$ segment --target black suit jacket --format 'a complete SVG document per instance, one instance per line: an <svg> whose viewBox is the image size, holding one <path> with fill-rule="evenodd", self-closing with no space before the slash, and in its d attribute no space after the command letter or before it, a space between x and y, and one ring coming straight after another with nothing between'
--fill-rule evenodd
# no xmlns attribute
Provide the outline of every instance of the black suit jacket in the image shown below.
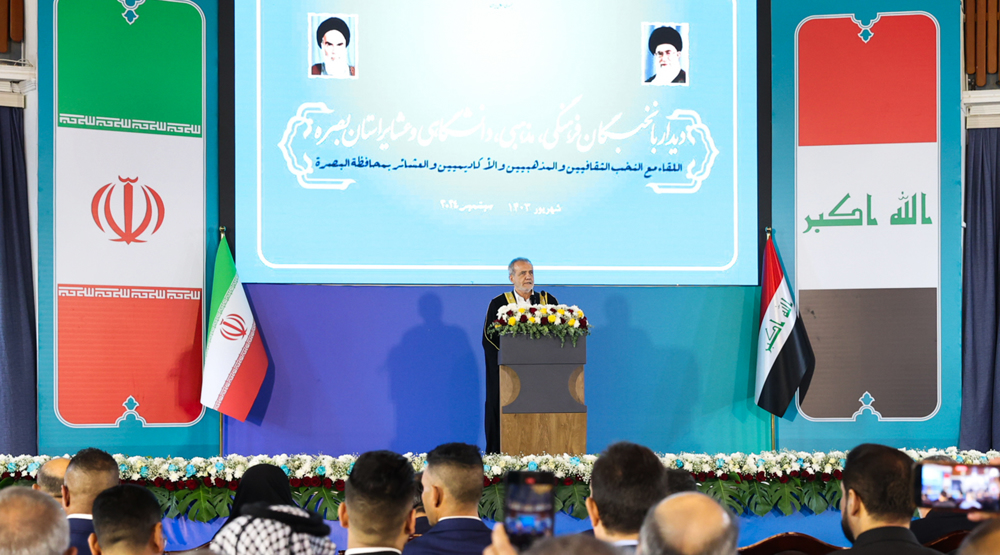
<svg viewBox="0 0 1000 555"><path fill-rule="evenodd" d="M87 519L69 518L68 521L70 529L70 546L76 547L79 555L91 555L91 550L89 546L89 535L94 532L92 520Z"/></svg>
<svg viewBox="0 0 1000 555"><path fill-rule="evenodd" d="M423 535L408 542L404 548L403 555L480 555L491 542L491 530L480 520L460 518L454 519L441 520Z"/></svg>
<svg viewBox="0 0 1000 555"><path fill-rule="evenodd" d="M886 554L899 555L941 555L938 551L925 547L919 543L913 533L909 529L895 526L889 526L872 529L859 535L850 549L838 552L841 555L882 555Z"/></svg>
<svg viewBox="0 0 1000 555"><path fill-rule="evenodd" d="M966 513L962 513L937 510L931 510L926 517L910 522L910 528L919 543L925 544L943 537L953 532L964 530L972 530L978 523L968 520Z"/></svg>

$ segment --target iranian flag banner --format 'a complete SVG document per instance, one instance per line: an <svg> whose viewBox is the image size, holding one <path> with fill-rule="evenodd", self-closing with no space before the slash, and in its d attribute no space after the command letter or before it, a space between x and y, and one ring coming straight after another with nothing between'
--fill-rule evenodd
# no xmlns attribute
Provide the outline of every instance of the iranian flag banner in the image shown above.
<svg viewBox="0 0 1000 555"><path fill-rule="evenodd" d="M266 373L268 360L243 287L237 274L234 260L225 238L220 241L216 259L211 302L210 325L202 381L201 404L241 421L245 420L256 398Z"/></svg>
<svg viewBox="0 0 1000 555"><path fill-rule="evenodd" d="M803 398L809 386L815 366L815 359L813 351L787 282L772 238L768 236L762 265L761 314L758 342L757 367L755 391L755 401L758 406L779 417L784 415L797 390Z"/></svg>

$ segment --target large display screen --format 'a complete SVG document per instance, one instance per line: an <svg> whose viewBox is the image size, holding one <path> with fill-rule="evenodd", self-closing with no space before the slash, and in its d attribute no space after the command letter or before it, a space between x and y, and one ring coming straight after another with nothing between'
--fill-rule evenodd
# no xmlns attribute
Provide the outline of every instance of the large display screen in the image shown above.
<svg viewBox="0 0 1000 555"><path fill-rule="evenodd" d="M547 284L753 284L757 282L756 7L752 2L705 0L612 2L580 0L343 0L259 0L236 4L237 266L243 281L252 282L416 284L482 284L506 282L506 264L517 255L531 258Z"/></svg>

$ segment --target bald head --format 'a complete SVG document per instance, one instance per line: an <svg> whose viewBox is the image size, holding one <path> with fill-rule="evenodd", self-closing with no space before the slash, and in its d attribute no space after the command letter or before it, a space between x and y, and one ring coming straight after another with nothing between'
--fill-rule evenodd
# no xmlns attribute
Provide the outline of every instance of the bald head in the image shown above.
<svg viewBox="0 0 1000 555"><path fill-rule="evenodd" d="M61 489L64 482L64 478L70 459L61 457L50 460L40 467L36 480L36 484L32 487L58 499L62 497Z"/></svg>
<svg viewBox="0 0 1000 555"><path fill-rule="evenodd" d="M98 494L109 488L119 485L120 481L120 473L117 463L112 456L105 452L94 448L89 448L80 451L71 459L67 467L64 479L63 496L63 505L66 509L67 514L91 514L93 503Z"/></svg>
<svg viewBox="0 0 1000 555"><path fill-rule="evenodd" d="M69 524L59 504L50 496L30 488L13 486L0 490L0 555L28 554L47 555L61 555L69 551Z"/></svg>
<svg viewBox="0 0 1000 555"><path fill-rule="evenodd" d="M959 555L988 555L1000 553L1000 519L992 519L976 526L969 534L963 542L958 552Z"/></svg>
<svg viewBox="0 0 1000 555"><path fill-rule="evenodd" d="M663 555L667 554L692 555L735 555L737 551L738 527L735 518L718 503L706 495L696 492L684 492L666 498L649 511L643 523L640 533L639 549L642 555Z"/></svg>

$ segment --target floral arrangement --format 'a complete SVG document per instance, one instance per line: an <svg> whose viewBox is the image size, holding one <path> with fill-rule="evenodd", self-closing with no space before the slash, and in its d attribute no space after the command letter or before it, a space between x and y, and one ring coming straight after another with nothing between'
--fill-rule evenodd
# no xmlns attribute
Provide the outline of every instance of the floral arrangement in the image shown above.
<svg viewBox="0 0 1000 555"><path fill-rule="evenodd" d="M576 306L541 304L528 307L520 307L514 303L500 307L497 313L497 318L494 322L494 329L500 335L527 335L534 339L551 336L560 338L563 345L568 337L574 346L580 337L589 335L590 326L583 311Z"/></svg>
<svg viewBox="0 0 1000 555"><path fill-rule="evenodd" d="M171 518L185 515L192 520L205 521L229 515L233 493L247 468L259 464L272 464L282 469L288 477L296 503L331 520L337 520L337 508L343 500L344 484L356 459L355 455L330 456L288 455L246 457L236 454L223 457L168 458L115 455L123 482L146 486L157 496L165 516ZM787 451L744 454L662 454L660 458L665 467L687 471L692 474L701 490L738 514L764 515L774 510L789 515L804 509L817 513L837 507L840 499L840 480L847 454L841 451L821 452ZM589 494L589 483L596 455L537 455L517 456L495 454L484 456L484 493L480 503L480 515L496 520L501 516L504 496L502 477L509 470L552 471L557 479L556 508L579 519L587 516L584 501ZM30 485L49 456L20 456L0 455L0 488L15 485ZM960 451L952 447L947 449L901 450L915 460L934 455L944 455L964 464L985 464L988 460L1000 457L1000 452ZM406 453L415 471L421 471L426 464L426 455Z"/></svg>

